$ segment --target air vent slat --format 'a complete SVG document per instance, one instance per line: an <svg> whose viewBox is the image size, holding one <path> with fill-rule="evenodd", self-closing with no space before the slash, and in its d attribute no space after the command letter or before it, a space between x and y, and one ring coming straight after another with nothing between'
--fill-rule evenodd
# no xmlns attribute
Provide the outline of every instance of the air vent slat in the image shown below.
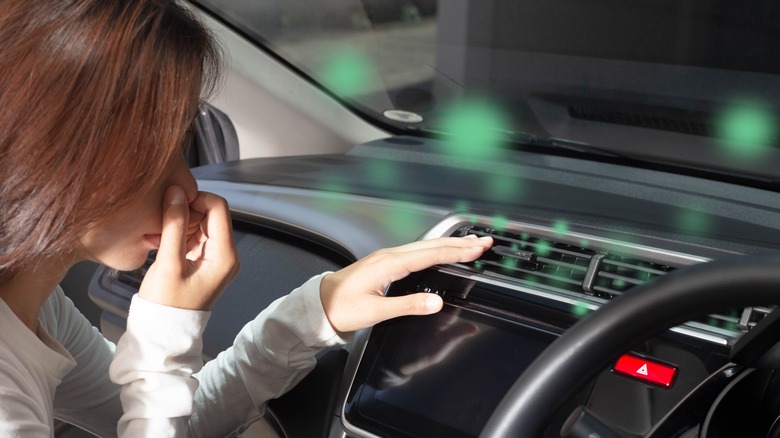
<svg viewBox="0 0 780 438"><path fill-rule="evenodd" d="M618 296L622 294L622 292L617 290L604 287L600 286L594 286L593 289L595 292L599 292L602 294L606 294L606 296L604 295L596 295L606 298L612 298Z"/></svg>
<svg viewBox="0 0 780 438"><path fill-rule="evenodd" d="M519 275L520 273L535 277L538 277L537 280L541 278L556 282L566 283L580 287L583 280L577 280L543 272L514 267L490 261L485 261L482 265L493 266L499 269L496 271L509 277L513 277L522 279L531 283L539 283L527 278L529 277Z"/></svg>
<svg viewBox="0 0 780 438"><path fill-rule="evenodd" d="M651 274L660 275L664 275L668 272L658 269L653 269L653 268L629 263L621 262L615 260L605 259L603 263L606 265L612 265L638 271L645 272Z"/></svg>
<svg viewBox="0 0 780 438"><path fill-rule="evenodd" d="M543 257L537 257L537 261L552 264L557 266L566 268L574 270L582 271L583 275L587 270L587 266L578 265L573 263L563 262Z"/></svg>
<svg viewBox="0 0 780 438"><path fill-rule="evenodd" d="M598 253L592 250L561 242L541 236L533 236L527 232L512 233L476 226L469 226L460 229L453 234L461 236L472 234L479 236L490 235L494 240L494 246L476 262L464 265L489 275L495 273L512 279L516 282L552 290L579 293L584 293L582 285L589 268L592 257Z"/></svg>
<svg viewBox="0 0 780 438"><path fill-rule="evenodd" d="M633 278L614 274L603 272L599 272L596 276L600 277L626 282L636 285L641 285L647 282L646 281Z"/></svg>
<svg viewBox="0 0 780 438"><path fill-rule="evenodd" d="M546 232L533 232L496 230L484 225L465 225L455 231L452 236L462 236L473 234L479 236L491 236L494 240L493 248L476 261L457 265L487 276L535 289L591 296L604 300L609 300L622 294L636 286L644 284L677 269L673 266L654 262L652 254L637 251L637 256L618 252L619 245L610 244L602 247L584 246L562 241L568 237L575 241L586 241L557 233L551 228ZM751 314L745 315L741 309L735 312L726 311L704 317L694 323L712 329L732 331L745 330L754 323ZM631 245L624 246L631 252Z"/></svg>

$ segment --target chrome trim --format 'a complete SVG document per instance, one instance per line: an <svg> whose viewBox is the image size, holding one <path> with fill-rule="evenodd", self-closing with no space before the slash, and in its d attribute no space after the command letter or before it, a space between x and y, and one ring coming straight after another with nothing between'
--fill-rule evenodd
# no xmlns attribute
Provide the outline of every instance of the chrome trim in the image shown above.
<svg viewBox="0 0 780 438"><path fill-rule="evenodd" d="M435 270L451 275L513 290L523 293L573 306L585 307L590 311L597 310L609 301L593 296L572 294L568 296L563 295L566 291L559 292L547 291L534 288L526 288L521 285L510 284L478 274L472 274L452 268L437 266ZM693 322L687 322L681 325L668 329L674 332L723 346L731 345L737 338L732 336L723 336L705 332L712 327ZM544 287L538 285L534 287Z"/></svg>
<svg viewBox="0 0 780 438"><path fill-rule="evenodd" d="M472 274L458 269L445 266L437 266L432 269L454 276L483 283L501 287L534 296L539 297L569 305L585 306L590 310L596 310L607 301L597 297L580 294L575 294L562 290L558 291L544 290L545 285L537 285L533 288L529 287L525 287L519 284L510 284L497 278L492 278L479 274ZM569 297L563 294L569 294Z"/></svg>
<svg viewBox="0 0 780 438"><path fill-rule="evenodd" d="M735 342L736 338L728 338L706 333L702 331L692 328L688 325L691 323L686 323L682 325L670 328L669 330L680 334L723 346L729 346Z"/></svg>
<svg viewBox="0 0 780 438"><path fill-rule="evenodd" d="M579 232L567 231L564 235L550 227L533 224L512 220L507 220L504 229L511 232L529 232L559 242L575 245L579 245L582 239L588 240L588 249L600 249L604 251L624 251L639 258L645 258L649 261L659 262L677 267L712 261L708 258L637 244L630 243ZM455 214L445 218L423 236L423 240L449 235L461 226L477 224L490 227L493 219L484 216L476 215Z"/></svg>

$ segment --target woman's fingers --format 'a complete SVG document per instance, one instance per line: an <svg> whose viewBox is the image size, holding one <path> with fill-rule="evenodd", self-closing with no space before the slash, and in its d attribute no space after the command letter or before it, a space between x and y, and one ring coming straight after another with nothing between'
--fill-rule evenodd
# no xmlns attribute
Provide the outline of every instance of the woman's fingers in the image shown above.
<svg viewBox="0 0 780 438"><path fill-rule="evenodd" d="M389 252L385 257L388 259L386 272L391 273L391 281L395 281L406 276L410 273L422 270L435 265L473 261L492 245L492 238L449 238L417 242L421 244L404 251Z"/></svg>
<svg viewBox="0 0 780 438"><path fill-rule="evenodd" d="M238 259L233 240L230 214L226 201L216 195L200 192L194 200L188 204L184 191L179 187L169 187L163 199L162 236L156 259L145 276L139 292L141 296L154 302L175 307L204 310L210 309L220 294L238 272Z"/></svg>
<svg viewBox="0 0 780 438"><path fill-rule="evenodd" d="M417 242L399 247L378 251L359 261L337 272L330 274L323 278L320 288L322 303L327 317L335 330L345 332L365 328L385 320L404 315L423 315L438 312L444 304L438 295L422 293L396 297L385 297L383 293L387 286L411 273L439 264L473 261L492 245L492 238L470 238L448 238Z"/></svg>
<svg viewBox="0 0 780 438"><path fill-rule="evenodd" d="M462 237L443 237L432 239L422 240L409 243L399 246L385 249L380 251L395 253L415 251L425 249L449 246L457 247L482 246L487 242L492 243L492 239L486 236L481 239L474 235L469 235ZM476 242L480 242L480 239L482 243L474 243Z"/></svg>
<svg viewBox="0 0 780 438"><path fill-rule="evenodd" d="M378 308L380 310L376 316L382 321L403 315L426 315L435 313L441 310L443 306L443 301L440 296L430 293L417 293L408 295L395 297L380 297L381 302Z"/></svg>
<svg viewBox="0 0 780 438"><path fill-rule="evenodd" d="M335 330L339 332L350 332L369 327L386 320L401 316L414 315L426 315L438 312L443 306L443 301L438 295L427 293L417 293L409 295L394 297L386 297L373 294L367 294L360 296L341 296L329 308L323 301L328 319Z"/></svg>
<svg viewBox="0 0 780 438"><path fill-rule="evenodd" d="M171 186L165 191L162 213L162 227L161 238L157 258L170 269L175 269L180 275L183 265L182 260L186 251L187 230L189 219L189 208L184 190L180 187L176 186Z"/></svg>
<svg viewBox="0 0 780 438"><path fill-rule="evenodd" d="M204 192L200 192L198 196L190 205L193 210L200 213L204 216L201 225L201 230L210 245L206 248L211 255L222 257L228 255L235 259L235 250L233 241L232 228L229 209L227 202L219 196ZM208 257L210 254L203 254Z"/></svg>
<svg viewBox="0 0 780 438"><path fill-rule="evenodd" d="M196 211L189 207L189 222L187 232L188 237L193 235L199 231L201 227L201 223L205 216L202 212Z"/></svg>

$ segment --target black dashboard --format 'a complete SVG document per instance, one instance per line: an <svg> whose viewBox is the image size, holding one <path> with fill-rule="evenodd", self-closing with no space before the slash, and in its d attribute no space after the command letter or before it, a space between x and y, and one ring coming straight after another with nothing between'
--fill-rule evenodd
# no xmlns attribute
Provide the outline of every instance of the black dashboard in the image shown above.
<svg viewBox="0 0 780 438"><path fill-rule="evenodd" d="M712 260L743 255L772 255L780 245L780 196L768 190L646 168L546 154L512 153L499 162L446 156L437 153L436 141L401 137L359 145L346 154L241 160L195 168L200 188L228 198L234 217L242 274L217 305L205 339L208 356L227 346L245 319L321 270L335 270L378 249L422 238L464 234L492 235L496 243L480 260L472 263L434 267L393 284L387 294L425 291L442 295L446 309L436 316L398 318L357 334L346 360L314 378L343 382L327 395L329 413L301 436L380 437L477 436L507 388L542 350L575 323L630 289L673 271ZM581 404L626 436L643 436L684 402L691 391L727 365L731 346L771 309L766 307L727 309L684 324L634 346L563 405L546 434L555 437L571 411ZM120 331L132 284L103 281L109 274L101 270L95 278L90 293L104 310L104 322Z"/></svg>

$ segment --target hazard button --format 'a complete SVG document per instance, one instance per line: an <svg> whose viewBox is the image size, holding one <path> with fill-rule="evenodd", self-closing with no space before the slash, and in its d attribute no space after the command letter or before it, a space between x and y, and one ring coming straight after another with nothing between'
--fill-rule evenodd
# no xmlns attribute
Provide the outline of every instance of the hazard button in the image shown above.
<svg viewBox="0 0 780 438"><path fill-rule="evenodd" d="M649 383L667 388L670 388L674 381L677 373L677 368L672 366L663 364L637 356L626 354L620 357L613 368L613 372L635 378L644 382Z"/></svg>

